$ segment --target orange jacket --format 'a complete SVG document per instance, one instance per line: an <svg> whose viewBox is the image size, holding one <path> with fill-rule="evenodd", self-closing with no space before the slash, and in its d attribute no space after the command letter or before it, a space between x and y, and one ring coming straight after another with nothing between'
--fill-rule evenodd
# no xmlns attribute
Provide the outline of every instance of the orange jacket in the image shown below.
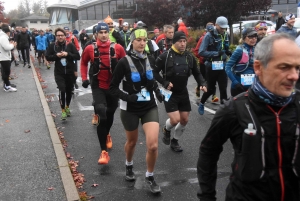
<svg viewBox="0 0 300 201"><path fill-rule="evenodd" d="M66 36L66 40L68 43L72 43L74 40L74 44L78 52L80 49L80 47L77 39L70 31L69 35L71 36L67 37ZM73 41L71 40L74 39Z"/></svg>
<svg viewBox="0 0 300 201"><path fill-rule="evenodd" d="M186 37L188 37L188 32L187 28L183 22L182 21L179 25L178 31L181 31L185 33Z"/></svg>

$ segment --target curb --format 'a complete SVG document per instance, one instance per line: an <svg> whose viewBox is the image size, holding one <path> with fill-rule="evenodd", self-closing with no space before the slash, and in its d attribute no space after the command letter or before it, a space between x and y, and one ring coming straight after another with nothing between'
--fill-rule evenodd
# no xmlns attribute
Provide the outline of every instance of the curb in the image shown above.
<svg viewBox="0 0 300 201"><path fill-rule="evenodd" d="M35 70L35 66L33 64L31 59L30 58L31 67L33 74L34 79L38 90L38 92L44 112L45 118L48 128L52 142L55 153L57 160L60 173L63 184L65 190L67 201L78 201L80 200L78 192L74 182L74 180L69 167L69 163L68 162L60 140L58 136L56 127L47 102L36 72Z"/></svg>

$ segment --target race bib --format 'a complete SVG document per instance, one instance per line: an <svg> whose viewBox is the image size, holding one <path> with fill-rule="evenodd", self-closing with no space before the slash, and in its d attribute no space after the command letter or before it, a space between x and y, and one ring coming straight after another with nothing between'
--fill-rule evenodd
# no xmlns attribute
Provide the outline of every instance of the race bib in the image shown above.
<svg viewBox="0 0 300 201"><path fill-rule="evenodd" d="M150 101L150 92L148 91L144 88L141 90L142 91L136 94L138 97L137 101Z"/></svg>
<svg viewBox="0 0 300 201"><path fill-rule="evenodd" d="M255 74L241 74L241 84L244 86L248 86L252 85L252 84L254 80Z"/></svg>
<svg viewBox="0 0 300 201"><path fill-rule="evenodd" d="M224 65L223 61L213 61L212 64L212 70L223 70L224 69Z"/></svg>
<svg viewBox="0 0 300 201"><path fill-rule="evenodd" d="M168 101L170 98L172 94L172 92L164 88L160 87L160 91L162 95L164 95L165 98L164 101L168 102Z"/></svg>
<svg viewBox="0 0 300 201"><path fill-rule="evenodd" d="M61 58L60 63L61 61L62 66L66 66L67 64L67 63L65 58Z"/></svg>

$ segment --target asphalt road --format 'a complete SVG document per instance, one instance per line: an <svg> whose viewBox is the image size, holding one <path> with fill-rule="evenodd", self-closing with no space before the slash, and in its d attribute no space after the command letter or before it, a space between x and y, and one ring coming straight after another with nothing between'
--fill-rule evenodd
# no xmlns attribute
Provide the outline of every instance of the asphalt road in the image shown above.
<svg viewBox="0 0 300 201"><path fill-rule="evenodd" d="M100 152L100 147L96 132L96 127L91 124L93 111L91 89L84 89L81 85L81 81L80 76L77 80L79 87L75 92L70 107L72 115L67 121L61 121L60 116L61 112L58 100L58 90L54 78L54 67L52 63L50 71L45 66L41 66L40 71L42 76L45 81L43 84L47 86L44 91L49 99L48 103L51 111L58 116L54 118L56 124L64 133L64 137L68 145L65 151L69 152L75 161L79 161L78 171L84 174L85 181L82 191L86 191L88 195L94 196L94 201L126 200L164 200L168 201L197 200L196 194L199 188L196 171L199 146L209 127L215 111L219 108L219 104L205 103L210 112L206 111L204 115L200 116L197 111L197 104L198 100L195 95L194 90L196 83L192 75L189 80L188 87L192 108L190 115L188 124L182 138L179 142L184 151L180 153L175 153L167 146L163 144L161 139L162 133L159 137L159 154L154 173L155 179L162 189L161 195L154 195L148 190L144 184L144 180L146 169L145 158L146 148L145 137L140 125L139 130L139 137L134 157L134 171L137 177L136 182L128 182L124 180L125 170L125 160L124 145L126 140L124 130L120 118L120 112L119 108L116 110L114 123L110 132L112 136L113 146L109 153L111 159L108 165L98 165L98 160ZM227 142L224 146L224 150L220 158L218 165L217 197L220 201L224 200L225 194L225 189L227 185L230 172L230 164L232 160L233 152L231 145ZM167 116L163 104L159 104L160 128L164 126ZM93 184L100 184L93 188Z"/></svg>

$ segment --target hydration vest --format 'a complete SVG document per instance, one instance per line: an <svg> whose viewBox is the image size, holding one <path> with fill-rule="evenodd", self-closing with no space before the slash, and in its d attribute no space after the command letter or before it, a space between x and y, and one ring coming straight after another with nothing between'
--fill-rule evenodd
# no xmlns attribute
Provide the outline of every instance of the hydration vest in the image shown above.
<svg viewBox="0 0 300 201"><path fill-rule="evenodd" d="M96 42L95 42L93 43L92 43L94 47L94 61L91 61L91 65L89 73L90 75L95 76L99 74L101 70L109 70L112 74L114 70L114 69L117 64L117 58L115 52L115 43L111 43L110 46L109 53L104 53L110 55L110 64L111 65L107 66L101 62L100 54L99 49Z"/></svg>
<svg viewBox="0 0 300 201"><path fill-rule="evenodd" d="M149 88L149 86L153 86L154 84L153 74L148 57L146 60L145 75L141 75L134 64L131 57L127 55L125 57L127 60L128 61L131 72L131 79L133 83L133 86L128 86L127 81L125 77L124 78L125 84L123 81L123 89L130 94L136 93L140 92L142 88L146 87ZM141 76L145 76L147 78L147 82L146 86L143 87L141 83L142 79Z"/></svg>
<svg viewBox="0 0 300 201"><path fill-rule="evenodd" d="M251 182L256 181L262 178L265 174L266 169L270 168L272 169L274 167L266 167L266 162L264 150L266 139L268 139L255 113L254 113L248 98L248 92L244 92L235 97L233 101L235 112L240 125L244 128L247 128L248 123L252 122L256 131L256 135L250 136L244 133L242 137L241 150L235 150L236 154L235 175L243 181L247 182ZM290 164L283 164L291 167L293 171L298 178L300 177L300 160L299 137L300 111L300 93L298 96L296 93L296 100L293 102L296 103L297 111L297 124L295 134L293 137L295 145L294 153L292 161L290 161ZM252 145L244 145L247 143L252 143ZM247 112L244 111L246 106ZM244 147L252 147L247 149Z"/></svg>
<svg viewBox="0 0 300 201"><path fill-rule="evenodd" d="M163 76L166 80L166 77L181 76L185 76L189 77L191 74L191 73L193 66L193 60L192 55L186 52L184 54L186 63L177 63L175 59L174 58L175 56L173 52L172 52L170 48L167 53L165 54L167 54L165 62L165 68L163 74ZM187 66L183 68L179 68L183 66L181 65L185 65Z"/></svg>
<svg viewBox="0 0 300 201"><path fill-rule="evenodd" d="M242 46L238 46L237 49L242 49L243 53L242 51L242 56L239 62L232 67L231 70L234 73L240 73L244 71L248 68L250 60L249 54L247 49L246 49L243 44Z"/></svg>

